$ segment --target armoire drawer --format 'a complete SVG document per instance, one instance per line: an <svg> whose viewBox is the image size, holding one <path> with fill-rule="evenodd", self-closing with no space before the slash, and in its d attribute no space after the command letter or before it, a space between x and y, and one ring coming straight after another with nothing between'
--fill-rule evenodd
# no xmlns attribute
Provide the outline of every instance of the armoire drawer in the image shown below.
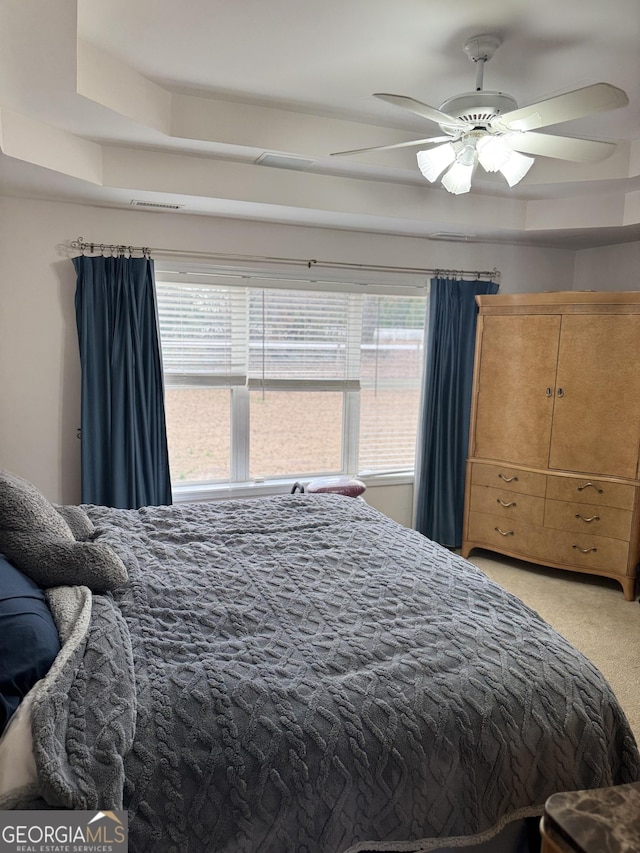
<svg viewBox="0 0 640 853"><path fill-rule="evenodd" d="M609 506L631 511L634 506L636 487L630 484L611 482L585 477L564 477L549 475L547 479L547 488L546 495L548 499L573 502L596 504L602 506Z"/></svg>
<svg viewBox="0 0 640 853"><path fill-rule="evenodd" d="M549 559L549 553L547 531L541 526L528 524L521 521L512 522L498 515L471 511L468 518L468 541L472 542L479 547L485 546L490 549L504 550L516 555L520 554L530 559L537 559L542 560Z"/></svg>
<svg viewBox="0 0 640 853"><path fill-rule="evenodd" d="M586 535L594 535L610 537L628 542L631 535L632 512L615 507L595 504L573 503L565 501L547 500L545 505L544 520L544 525L551 528L567 531L572 531Z"/></svg>
<svg viewBox="0 0 640 853"><path fill-rule="evenodd" d="M544 497L546 490L546 475L505 466L486 463L474 463L471 468L471 485L488 486L533 495Z"/></svg>
<svg viewBox="0 0 640 853"><path fill-rule="evenodd" d="M470 493L470 511L498 515L506 519L517 520L536 525L542 525L544 521L545 502L543 497L520 493L504 489L478 485L472 485Z"/></svg>
<svg viewBox="0 0 640 853"><path fill-rule="evenodd" d="M554 530L546 530L549 545L553 546L554 560L560 563L565 563L577 567L582 567L594 570L603 570L608 574L613 573L626 576L629 551L629 544L624 541L607 537Z"/></svg>

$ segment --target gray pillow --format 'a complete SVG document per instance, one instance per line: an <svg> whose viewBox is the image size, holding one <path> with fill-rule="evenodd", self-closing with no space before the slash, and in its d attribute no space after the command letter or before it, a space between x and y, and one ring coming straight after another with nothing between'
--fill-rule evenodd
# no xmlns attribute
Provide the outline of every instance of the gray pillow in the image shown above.
<svg viewBox="0 0 640 853"><path fill-rule="evenodd" d="M95 534L95 526L87 514L81 507L74 505L61 505L53 504L56 510L67 523L75 539L79 541L85 541L91 539Z"/></svg>
<svg viewBox="0 0 640 853"><path fill-rule="evenodd" d="M109 546L102 543L77 541L69 525L55 508L31 483L8 471L0 469L0 551L21 571L44 588L63 585L85 585L95 592L103 592L124 585L128 580L126 569L121 560Z"/></svg>

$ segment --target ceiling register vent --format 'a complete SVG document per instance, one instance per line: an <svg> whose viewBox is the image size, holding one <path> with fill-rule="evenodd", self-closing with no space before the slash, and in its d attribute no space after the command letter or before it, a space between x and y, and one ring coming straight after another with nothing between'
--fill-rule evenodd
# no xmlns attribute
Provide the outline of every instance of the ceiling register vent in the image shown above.
<svg viewBox="0 0 640 853"><path fill-rule="evenodd" d="M467 242L472 240L477 236L474 234L470 234L455 232L435 232L427 235L428 239L457 242Z"/></svg>
<svg viewBox="0 0 640 853"><path fill-rule="evenodd" d="M314 162L314 160L304 158L265 152L255 161L256 165L269 166L278 168L302 171L310 167Z"/></svg>
<svg viewBox="0 0 640 853"><path fill-rule="evenodd" d="M161 210L166 210L173 211L182 209L186 206L184 204L156 202L137 200L131 200L130 205L136 207L141 207L146 209Z"/></svg>

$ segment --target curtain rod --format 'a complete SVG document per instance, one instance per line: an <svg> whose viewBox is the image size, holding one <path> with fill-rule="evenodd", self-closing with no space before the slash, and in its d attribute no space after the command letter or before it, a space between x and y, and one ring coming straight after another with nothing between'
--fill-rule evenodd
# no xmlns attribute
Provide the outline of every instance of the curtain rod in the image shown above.
<svg viewBox="0 0 640 853"><path fill-rule="evenodd" d="M233 254L214 253L145 247L136 247L127 245L87 242L80 237L69 244L72 249L92 255L121 255L130 256L137 254L150 258L152 254L156 256L189 258L205 260L237 262L265 262L296 266L303 265L310 269L316 267L386 273L427 274L447 277L454 276L465 278L499 280L501 273L497 268L488 271L434 268L424 268L361 264L313 259L301 259Z"/></svg>

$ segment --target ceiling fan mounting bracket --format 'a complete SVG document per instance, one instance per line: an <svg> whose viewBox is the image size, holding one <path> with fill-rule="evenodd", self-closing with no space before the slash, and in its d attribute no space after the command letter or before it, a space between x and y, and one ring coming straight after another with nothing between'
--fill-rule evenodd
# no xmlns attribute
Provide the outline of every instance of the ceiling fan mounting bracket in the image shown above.
<svg viewBox="0 0 640 853"><path fill-rule="evenodd" d="M464 44L464 50L471 61L476 62L481 61L485 62L490 60L501 43L501 39L494 35L485 34L472 37Z"/></svg>

